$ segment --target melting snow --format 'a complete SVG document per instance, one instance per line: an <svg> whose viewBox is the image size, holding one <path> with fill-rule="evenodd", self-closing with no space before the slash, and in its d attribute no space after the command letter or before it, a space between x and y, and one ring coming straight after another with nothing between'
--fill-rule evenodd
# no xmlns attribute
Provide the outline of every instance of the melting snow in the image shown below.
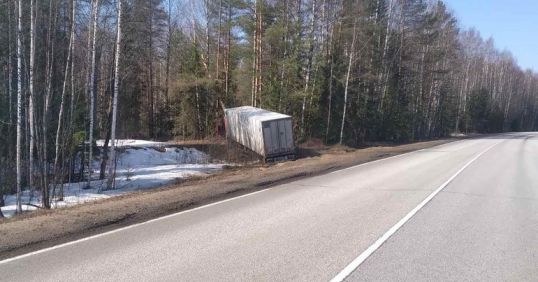
<svg viewBox="0 0 538 282"><path fill-rule="evenodd" d="M172 147L167 143L138 140L118 140L119 153L116 166L115 190L106 190L106 180L92 180L91 189L85 189L88 182L72 183L64 184L64 201L53 202L53 207L64 207L123 194L138 190L152 188L174 183L178 179L211 174L221 171L225 163L210 163L209 155L193 148L186 148ZM16 199L14 195L6 196L6 206L1 207L3 214L8 217L14 215ZM32 197L29 192L25 191L22 196L22 202L41 206L38 193ZM98 176L100 163L97 159L92 164L94 177ZM23 210L36 210L35 206L23 205ZM98 139L97 145L102 146L104 142ZM59 190L59 185L55 188Z"/></svg>
<svg viewBox="0 0 538 282"><path fill-rule="evenodd" d="M160 146L172 145L170 144L172 143L163 142L159 142L146 140L126 139L117 139L119 140L115 140L116 146L117 147L124 147L128 146L139 147ZM101 147L104 146L104 142L106 141L101 139L96 141L97 146Z"/></svg>

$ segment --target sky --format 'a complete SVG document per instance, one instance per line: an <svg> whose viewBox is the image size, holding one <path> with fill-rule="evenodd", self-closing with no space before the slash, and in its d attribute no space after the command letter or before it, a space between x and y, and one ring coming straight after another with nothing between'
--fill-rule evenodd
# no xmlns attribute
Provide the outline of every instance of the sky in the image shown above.
<svg viewBox="0 0 538 282"><path fill-rule="evenodd" d="M531 69L538 73L538 0L443 0L454 13L462 29L473 27L478 30L485 39L492 37L497 48L501 50L509 50L517 60L520 66L526 69Z"/></svg>

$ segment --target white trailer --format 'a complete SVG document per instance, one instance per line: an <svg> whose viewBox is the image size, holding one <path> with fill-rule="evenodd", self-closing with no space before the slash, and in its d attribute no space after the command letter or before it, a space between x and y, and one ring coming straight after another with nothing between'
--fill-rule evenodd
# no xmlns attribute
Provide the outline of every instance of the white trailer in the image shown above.
<svg viewBox="0 0 538 282"><path fill-rule="evenodd" d="M268 161L286 159L295 159L295 146L292 125L292 117L284 114L269 111L249 106L225 109L225 126L227 139L232 140L248 148L263 157L264 161Z"/></svg>

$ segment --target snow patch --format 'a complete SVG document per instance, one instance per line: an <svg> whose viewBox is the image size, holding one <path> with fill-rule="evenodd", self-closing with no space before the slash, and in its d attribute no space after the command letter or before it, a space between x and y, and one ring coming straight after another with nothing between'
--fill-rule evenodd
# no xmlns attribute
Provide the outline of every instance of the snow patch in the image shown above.
<svg viewBox="0 0 538 282"><path fill-rule="evenodd" d="M106 190L107 185L106 180L92 179L91 186L88 190L87 182L71 183L64 184L64 201L53 201L53 208L64 207L120 195L143 189L149 189L174 183L179 179L183 179L195 176L201 176L213 174L222 170L225 163L210 163L210 157L205 153L193 148L184 148L171 146L166 143L141 140L118 140L119 148L117 157L115 186L115 190ZM22 202L29 205L23 205L23 211L32 211L38 208L30 205L41 206L40 194L32 195L29 191L25 191L22 196ZM16 205L16 195L8 195L5 200L6 206L0 208L5 216L9 217L15 215ZM97 158L92 163L93 176L98 177L100 162ZM98 147L104 143L100 140L97 143ZM55 189L59 191L61 185L58 184Z"/></svg>
<svg viewBox="0 0 538 282"><path fill-rule="evenodd" d="M145 147L158 146L162 146L171 145L172 143L163 142L159 142L147 140L127 139L119 139L115 140L116 147L120 147L118 148L130 146L131 147ZM96 141L97 146L102 147L104 146L105 140L101 139ZM111 145L111 142L109 142L109 145Z"/></svg>
<svg viewBox="0 0 538 282"><path fill-rule="evenodd" d="M123 168L143 166L168 165L173 164L194 164L209 163L209 157L204 153L193 148L173 148L168 147L161 151L154 148L137 148L127 149L119 155L117 163L117 168Z"/></svg>

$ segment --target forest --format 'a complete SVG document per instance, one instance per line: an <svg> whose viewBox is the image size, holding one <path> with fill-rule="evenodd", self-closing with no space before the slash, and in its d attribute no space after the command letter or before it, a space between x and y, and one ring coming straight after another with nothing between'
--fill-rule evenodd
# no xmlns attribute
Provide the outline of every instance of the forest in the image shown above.
<svg viewBox="0 0 538 282"><path fill-rule="evenodd" d="M374 141L399 143L444 137L452 134L533 131L537 125L538 74L521 68L509 51L498 49L492 39L483 38L477 30L461 30L457 19L443 1L437 0L0 0L0 187L0 207L6 194L19 194L27 188L40 192L43 208L50 208L53 199L62 200L61 184L71 178L76 157L91 160L99 153L94 144L97 139L106 139L102 159L101 178L112 177L112 166L107 163L115 158L114 139L133 138L155 140L186 140L214 138L222 132L222 107L249 105L292 115L297 143L315 139L328 144L359 145Z"/></svg>

